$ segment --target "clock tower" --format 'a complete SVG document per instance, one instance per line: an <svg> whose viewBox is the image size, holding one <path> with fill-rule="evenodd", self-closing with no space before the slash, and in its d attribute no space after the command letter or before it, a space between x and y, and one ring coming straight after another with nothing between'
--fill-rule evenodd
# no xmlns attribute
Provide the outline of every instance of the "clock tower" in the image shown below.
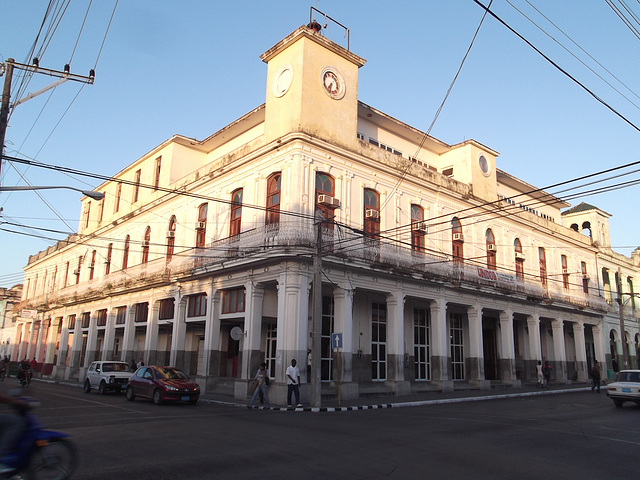
<svg viewBox="0 0 640 480"><path fill-rule="evenodd" d="M365 64L364 60L343 47L327 39L314 26L302 26L261 55L261 59L268 64L267 79L265 125L265 138L268 143L291 132L301 132L344 147L351 147L357 142L358 99L357 95L358 69Z"/></svg>

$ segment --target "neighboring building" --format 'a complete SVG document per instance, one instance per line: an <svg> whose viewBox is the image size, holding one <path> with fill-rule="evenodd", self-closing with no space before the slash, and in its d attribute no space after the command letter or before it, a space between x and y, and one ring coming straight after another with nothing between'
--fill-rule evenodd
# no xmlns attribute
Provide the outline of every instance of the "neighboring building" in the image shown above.
<svg viewBox="0 0 640 480"><path fill-rule="evenodd" d="M492 382L514 385L535 380L535 365L539 359L552 362L555 382L586 381L592 360L609 361L612 350L621 353L614 275L620 268L624 293L637 291L638 263L609 250L608 214L595 209L560 212L570 205L496 168L497 152L473 140L450 146L358 100L358 71L366 61L310 28L302 26L261 56L267 67L266 103L202 141L175 135L96 188L107 196L100 203L84 197L79 232L28 259L22 308L38 310L37 319L19 319L16 350L45 364L44 371L58 378L81 380L91 360L144 358L147 363L173 364L198 378L204 389L246 397L248 382L260 362L267 361L273 379L269 395L282 402L286 393L285 369L293 357L303 362L311 342L313 262L317 244L316 211L322 212L322 351L314 359L321 358L323 392L332 392L339 374L342 398L356 398L364 392L405 393L428 389L489 388ZM625 335L635 363L638 349L638 301L627 302ZM329 343L332 332L343 333L339 362ZM598 243L584 233L586 221L598 225Z"/></svg>
<svg viewBox="0 0 640 480"><path fill-rule="evenodd" d="M5 356L12 358L11 355L13 348L12 342L16 337L16 319L17 313L13 307L21 302L23 284L17 284L9 289L5 288L0 288L0 359L4 359Z"/></svg>

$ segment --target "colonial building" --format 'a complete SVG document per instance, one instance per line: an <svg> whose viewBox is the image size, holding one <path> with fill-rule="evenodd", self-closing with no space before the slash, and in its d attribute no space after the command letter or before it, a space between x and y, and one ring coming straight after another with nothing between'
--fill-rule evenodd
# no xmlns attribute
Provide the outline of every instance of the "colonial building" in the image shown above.
<svg viewBox="0 0 640 480"><path fill-rule="evenodd" d="M472 139L451 146L358 100L358 73L366 60L324 37L317 28L302 26L260 56L267 65L266 102L202 141L175 135L96 188L107 196L100 202L84 197L78 233L29 258L22 307L38 311L36 319L19 318L15 356L37 357L50 376L81 381L91 360L144 358L146 363L173 364L198 379L205 391L227 392L243 399L258 364L266 359L272 379L271 394L276 402L285 400L285 370L293 357L303 366L312 343L314 259L321 263L322 328L320 352L312 352L313 361L320 361L324 394L333 392L339 378L342 396L353 398L371 391L400 394L428 389L489 388L492 383L515 385L535 380L535 363L549 360L555 382L586 381L593 360L609 361L612 351L621 356L621 339L625 339L636 362L639 331L634 285L638 277L638 255L632 260L610 250L608 214L590 206L568 210L568 203L496 168L496 151ZM616 298L623 296L627 328L621 335ZM332 350L331 333L341 333L341 348Z"/></svg>
<svg viewBox="0 0 640 480"><path fill-rule="evenodd" d="M0 288L0 359L4 359L5 356L10 357L13 351L13 347L12 343L16 336L16 321L17 313L13 308L21 302L23 284L17 284L10 288Z"/></svg>

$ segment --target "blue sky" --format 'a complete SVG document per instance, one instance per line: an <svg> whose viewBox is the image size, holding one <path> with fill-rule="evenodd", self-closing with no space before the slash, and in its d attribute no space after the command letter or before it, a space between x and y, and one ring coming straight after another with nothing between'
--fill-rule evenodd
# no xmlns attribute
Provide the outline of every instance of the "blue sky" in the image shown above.
<svg viewBox="0 0 640 480"><path fill-rule="evenodd" d="M265 101L266 66L258 56L309 19L310 6L314 6L350 29L350 50L367 60L359 76L359 100L426 132L484 14L474 0L407 1L240 1L233 2L144 0L119 2L104 47L99 51L116 0L94 1L78 41L89 0L71 2L39 65L60 70L70 61L72 73L85 75L95 66L95 85L68 82L15 108L7 133L5 154L107 175L114 174L174 134L203 139ZM449 98L430 134L450 145L472 138L500 153L497 167L539 188L638 160L639 131L606 108L493 18L487 17ZM492 11L636 126L640 124L640 77L639 73L640 41L604 2L569 0L494 0ZM80 214L79 193L62 190L40 192L57 215L32 192L1 193L2 221L64 231L76 231ZM26 61L49 1L3 0L0 4L0 60ZM591 203L611 214L610 225L613 249L628 256L640 243L636 202L640 186L573 200ZM0 231L0 287L22 282L22 269L30 255L45 249L54 241L30 236L65 237L4 224L0 228L15 230L22 234ZM14 164L32 185L69 185L87 190L101 182ZM24 184L13 166L2 164L2 186ZM35 92L55 80L40 74L32 79L26 92ZM344 30L330 23L324 35L345 46ZM560 42L628 98L622 96L556 43ZM517 8L554 37L556 42L518 12ZM627 0L626 4L640 16L640 4ZM567 37L536 12L532 5L557 26ZM637 179L638 173L617 181Z"/></svg>

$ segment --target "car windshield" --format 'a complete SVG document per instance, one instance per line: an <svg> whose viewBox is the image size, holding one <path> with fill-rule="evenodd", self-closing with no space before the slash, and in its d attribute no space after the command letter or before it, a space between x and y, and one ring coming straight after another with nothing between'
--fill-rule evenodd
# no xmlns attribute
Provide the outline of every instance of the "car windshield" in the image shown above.
<svg viewBox="0 0 640 480"><path fill-rule="evenodd" d="M180 370L173 368L165 367L161 367L156 369L157 374L159 379L167 380L178 379L187 379L189 378L185 373Z"/></svg>
<svg viewBox="0 0 640 480"><path fill-rule="evenodd" d="M124 363L107 363L103 364L103 371L106 372L128 372L130 371L128 365Z"/></svg>
<svg viewBox="0 0 640 480"><path fill-rule="evenodd" d="M640 372L619 372L616 381L621 382L633 382L640 383Z"/></svg>

